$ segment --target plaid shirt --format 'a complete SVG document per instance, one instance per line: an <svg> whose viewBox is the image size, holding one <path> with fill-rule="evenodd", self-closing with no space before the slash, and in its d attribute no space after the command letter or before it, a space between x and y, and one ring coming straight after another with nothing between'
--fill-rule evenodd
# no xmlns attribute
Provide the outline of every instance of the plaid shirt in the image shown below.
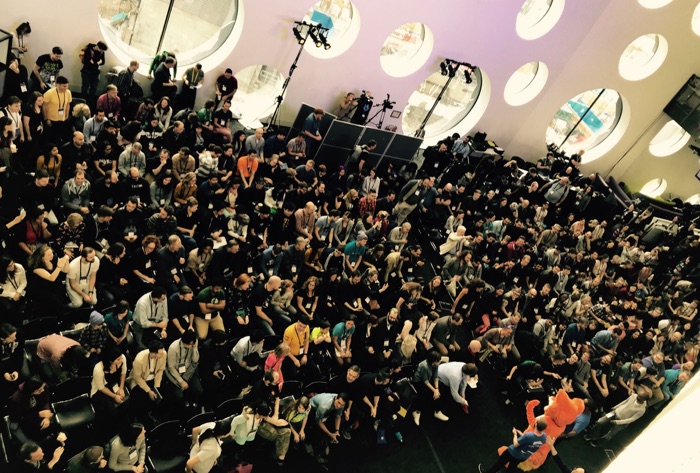
<svg viewBox="0 0 700 473"><path fill-rule="evenodd" d="M105 346L107 338L107 328L105 324L102 324L99 329L95 330L92 325L89 325L83 329L80 339L80 344L88 351L93 348L98 349L103 349Z"/></svg>

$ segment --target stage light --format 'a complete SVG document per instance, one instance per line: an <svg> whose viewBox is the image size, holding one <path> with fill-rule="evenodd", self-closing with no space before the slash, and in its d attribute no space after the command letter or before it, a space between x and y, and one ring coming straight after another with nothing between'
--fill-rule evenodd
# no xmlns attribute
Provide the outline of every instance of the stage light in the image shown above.
<svg viewBox="0 0 700 473"><path fill-rule="evenodd" d="M440 65L441 75L445 76L448 75L447 65L445 61L444 61L440 63Z"/></svg>
<svg viewBox="0 0 700 473"><path fill-rule="evenodd" d="M448 74L450 78L451 78L455 77L456 73L457 70L459 66L454 64L455 63L450 62L447 67L448 67Z"/></svg>
<svg viewBox="0 0 700 473"><path fill-rule="evenodd" d="M465 80L467 84L471 84L472 82L472 80L471 75L473 71L470 67L466 67L464 70Z"/></svg>
<svg viewBox="0 0 700 473"><path fill-rule="evenodd" d="M311 28L309 32L309 35L316 46L317 47L321 47L323 44L317 33L317 32L318 31L313 28Z"/></svg>
<svg viewBox="0 0 700 473"><path fill-rule="evenodd" d="M332 46L328 43L327 36L327 31L322 31L320 35L320 38L322 42L323 46L325 50L329 50L331 47Z"/></svg>
<svg viewBox="0 0 700 473"><path fill-rule="evenodd" d="M297 26L296 25L293 29L293 33L295 37L297 40L298 44L303 45L305 42L305 38L301 33L299 29L301 27Z"/></svg>

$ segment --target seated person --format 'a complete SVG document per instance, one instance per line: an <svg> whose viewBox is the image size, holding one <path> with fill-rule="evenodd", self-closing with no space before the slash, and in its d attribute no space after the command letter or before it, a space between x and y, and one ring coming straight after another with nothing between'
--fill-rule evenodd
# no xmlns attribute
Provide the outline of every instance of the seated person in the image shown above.
<svg viewBox="0 0 700 473"><path fill-rule="evenodd" d="M91 446L69 460L66 470L66 473L96 473L107 466L107 461L104 456L104 449L100 446Z"/></svg>
<svg viewBox="0 0 700 473"><path fill-rule="evenodd" d="M108 347L100 356L101 360L95 364L93 371L90 395L92 403L95 409L96 413L105 415L109 420L113 421L117 420L117 408L126 401L125 383L127 375L127 362L126 358L117 347Z"/></svg>
<svg viewBox="0 0 700 473"><path fill-rule="evenodd" d="M108 469L116 473L122 472L135 473L145 473L145 456L146 452L145 429L143 425L138 423L128 424L121 428L118 434L110 442L110 453L108 463Z"/></svg>
<svg viewBox="0 0 700 473"><path fill-rule="evenodd" d="M203 389L198 375L199 351L197 344L197 335L192 331L186 331L181 338L173 342L168 349L166 377L170 381L169 386L175 402L178 407L199 403L203 394Z"/></svg>
<svg viewBox="0 0 700 473"><path fill-rule="evenodd" d="M166 366L166 352L161 341L154 340L149 343L148 348L139 352L134 359L133 366L128 378L130 393L134 408L134 412L139 419L152 421L154 420L150 412L154 405L162 400L162 397L158 391L161 387L162 379Z"/></svg>
<svg viewBox="0 0 700 473"><path fill-rule="evenodd" d="M13 434L18 435L19 430L25 438L40 442L48 437L57 434L59 428L54 419L54 415L50 408L50 395L46 383L37 375L33 375L23 383L19 387L10 400L8 408Z"/></svg>
<svg viewBox="0 0 700 473"><path fill-rule="evenodd" d="M97 311L93 310L90 315L89 320L89 324L81 331L80 342L82 346L88 354L88 364L92 367L100 360L100 356L105 347L108 335L107 334L108 330L104 322L104 317Z"/></svg>

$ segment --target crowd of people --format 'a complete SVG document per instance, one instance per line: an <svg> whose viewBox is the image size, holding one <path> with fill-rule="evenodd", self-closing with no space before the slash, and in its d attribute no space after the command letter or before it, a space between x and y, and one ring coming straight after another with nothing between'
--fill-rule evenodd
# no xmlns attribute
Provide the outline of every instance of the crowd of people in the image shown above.
<svg viewBox="0 0 700 473"><path fill-rule="evenodd" d="M452 136L425 150L423 164L371 166L372 141L329 166L316 164L306 142L320 141L321 108L310 113L299 135L231 132L231 99L238 86L229 68L217 80L216 93L199 111L192 110L204 72L196 66L185 71L181 93L177 94L174 56L164 51L152 64L154 97L130 108L138 62L132 62L101 95L96 94L107 45L99 41L82 48L82 101L76 104L62 70L60 46L38 57L29 78L24 64L29 48L26 25L16 31L0 122L2 250L0 260L0 393L15 433L20 471L92 471L106 467L114 471L144 472L147 432L162 421L213 411L230 399L242 399L242 411L195 427L186 471L208 472L226 457L240 455L257 436L274 445L274 458L281 467L292 444L325 465L334 444L357 437L403 442L401 415L418 424L426 411L442 422L469 414L469 389L503 389L504 401L524 410L524 401L542 400L561 389L586 401L587 409L565 435L568 439L594 424L587 436L594 445L615 435L651 407L662 408L692 376L698 356L698 238L690 206L675 221L675 233L652 246L642 239L653 212L632 207L614 213L591 206L595 177L580 174L581 152L568 158L550 153L535 163L520 163L492 153L475 160L473 138ZM91 446L69 461L62 456L67 440L50 408L52 387L83 376L91 378L90 395L99 431L108 433L109 455L99 446ZM36 319L69 317L80 309L86 326L73 334L43 333L27 370L24 330ZM515 435L510 459L526 459L527 448L557 439ZM493 369L502 386L482 386L478 372ZM307 393L302 387L320 381L321 390ZM497 471L509 460L506 456L488 471Z"/></svg>

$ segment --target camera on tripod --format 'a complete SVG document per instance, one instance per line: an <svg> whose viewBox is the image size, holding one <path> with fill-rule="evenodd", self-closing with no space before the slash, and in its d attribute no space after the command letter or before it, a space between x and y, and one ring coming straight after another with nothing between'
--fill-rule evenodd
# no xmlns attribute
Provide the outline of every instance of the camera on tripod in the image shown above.
<svg viewBox="0 0 700 473"><path fill-rule="evenodd" d="M393 109L396 102L390 100L390 94L387 94L387 98L382 102L382 108L386 110L390 110Z"/></svg>

